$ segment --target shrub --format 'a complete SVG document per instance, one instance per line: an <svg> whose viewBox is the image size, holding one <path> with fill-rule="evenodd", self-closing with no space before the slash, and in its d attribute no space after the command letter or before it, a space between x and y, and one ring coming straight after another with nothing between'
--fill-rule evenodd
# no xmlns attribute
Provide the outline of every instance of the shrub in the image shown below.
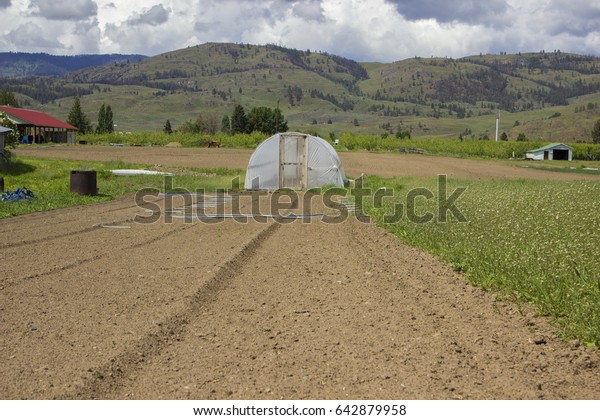
<svg viewBox="0 0 600 420"><path fill-rule="evenodd" d="M596 144L600 143L600 119L598 120L597 120L593 127L592 132L591 134L593 143L597 143Z"/></svg>

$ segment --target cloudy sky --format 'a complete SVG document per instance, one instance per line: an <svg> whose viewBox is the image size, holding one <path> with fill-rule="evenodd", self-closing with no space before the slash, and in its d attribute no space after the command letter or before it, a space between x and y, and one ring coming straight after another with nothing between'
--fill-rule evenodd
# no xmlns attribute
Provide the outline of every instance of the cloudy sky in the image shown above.
<svg viewBox="0 0 600 420"><path fill-rule="evenodd" d="M600 0L273 0L144 0L130 1L108 0L0 0L1 32L0 51L41 52L64 55L103 53L135 53L151 55L208 42L229 42L259 44L273 43L292 48L329 52L357 60L390 62L413 56L461 57L481 53L551 51L558 49L562 51L600 55Z"/></svg>

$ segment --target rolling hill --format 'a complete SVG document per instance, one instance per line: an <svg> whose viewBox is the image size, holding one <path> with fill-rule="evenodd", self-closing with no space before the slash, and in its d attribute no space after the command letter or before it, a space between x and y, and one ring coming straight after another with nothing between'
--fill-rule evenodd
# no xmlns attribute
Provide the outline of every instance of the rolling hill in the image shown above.
<svg viewBox="0 0 600 420"><path fill-rule="evenodd" d="M123 61L71 71L59 77L35 77L0 80L0 88L14 90L23 105L66 118L75 95L81 96L82 109L94 120L101 103L111 104L119 131L160 131L168 118L174 128L200 115L220 120L223 115L231 113L236 104L241 104L248 110L255 106L281 107L292 129L315 132L324 136L331 132L345 131L379 133L409 130L415 135L494 137L496 115L500 114L500 131L513 138L522 133L531 138L558 141L587 141L593 124L600 116L600 58L560 52L471 56L460 59L416 57L391 63L360 63L324 52L302 51L271 45L226 44L209 43L167 53L137 61Z"/></svg>
<svg viewBox="0 0 600 420"><path fill-rule="evenodd" d="M0 78L14 78L42 76L61 76L70 72L90 67L101 66L114 63L131 63L140 61L146 57L141 55L102 54L88 55L64 56L55 56L43 53L29 53L5 52L0 54Z"/></svg>

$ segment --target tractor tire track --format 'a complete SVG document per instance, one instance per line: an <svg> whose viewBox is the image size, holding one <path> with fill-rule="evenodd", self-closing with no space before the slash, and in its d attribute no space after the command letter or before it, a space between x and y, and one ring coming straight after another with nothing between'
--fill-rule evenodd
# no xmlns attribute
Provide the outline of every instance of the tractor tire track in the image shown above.
<svg viewBox="0 0 600 420"><path fill-rule="evenodd" d="M234 281L244 265L253 258L257 251L280 227L280 223L271 223L252 238L234 255L222 264L211 277L206 280L190 299L184 311L173 315L167 319L160 322L158 330L146 335L127 351L111 359L109 364L96 368L92 377L79 389L72 393L60 396L59 399L105 399L125 384L128 379L136 372L140 370L146 361L160 354L164 348L177 341L186 333L186 329L191 319L198 317L205 304L214 300L217 295L225 290Z"/></svg>
<svg viewBox="0 0 600 420"><path fill-rule="evenodd" d="M150 226L163 232L159 236L153 230L152 241L142 240L141 230L111 230L118 238L98 248L104 250L103 258L86 262L65 270L59 270L32 281L22 282L0 292L0 359L8 361L0 366L0 394L7 398L55 398L80 387L97 372L95 367L104 365L157 329L174 314L184 313L194 295L219 267L238 253L244 238L249 238L265 228L264 224L255 223L241 224L230 221L216 224L206 224L198 222L178 224L168 231L164 225ZM79 246L85 247L94 239L90 234ZM129 239L121 241L132 234L136 242L132 244ZM126 247L110 247L120 242L126 243Z"/></svg>
<svg viewBox="0 0 600 420"><path fill-rule="evenodd" d="M202 309L185 318L185 329L179 330L151 357L139 357L133 361L134 371L121 377L117 386L105 375L89 393L76 395L83 398L142 399L523 399L599 398L600 386L597 355L582 348L573 348L558 339L554 330L544 321L521 315L515 306L467 284L463 278L428 254L400 244L382 229L350 220L337 225L326 225L320 222L304 224L300 221L284 224L247 259L221 293L207 294ZM109 378L121 372L110 370Z"/></svg>
<svg viewBox="0 0 600 420"><path fill-rule="evenodd" d="M44 271L40 271L18 278L12 278L7 281L0 283L0 290L17 285L22 282L38 279L60 272L64 273L69 270L83 266L83 265L111 258L115 248L107 252L100 253L86 258L80 259L61 265L55 265L50 269ZM161 241L166 241L172 236L180 233L188 229L199 226L197 224L187 224L180 228L156 235L137 243L116 248L121 251L128 251L142 248ZM92 232L97 229L101 229L101 227L95 226L84 232L77 232L80 234L88 232ZM64 237L71 238L78 235L65 235Z"/></svg>
<svg viewBox="0 0 600 420"><path fill-rule="evenodd" d="M3 228L3 241L15 236L19 237L27 235L31 237L14 241L0 243L0 250L10 248L32 245L43 242L88 232L95 229L104 219L99 217L125 211L128 216L114 219L114 223L125 223L131 221L131 211L137 209L138 205L129 205L97 211L97 207L118 205L123 201L131 199L130 195L120 198L116 201L56 210L0 220L0 229ZM33 232L28 227L30 222L38 222L43 223L42 227ZM87 220L87 226L81 226L81 219ZM17 222L22 218L28 222L22 225ZM149 202L154 203L161 202L161 197ZM50 231L48 235L43 234L42 229Z"/></svg>

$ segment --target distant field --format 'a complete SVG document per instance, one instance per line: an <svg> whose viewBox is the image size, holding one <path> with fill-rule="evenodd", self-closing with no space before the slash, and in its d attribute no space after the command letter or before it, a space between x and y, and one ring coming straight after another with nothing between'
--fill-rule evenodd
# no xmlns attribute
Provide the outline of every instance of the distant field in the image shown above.
<svg viewBox="0 0 600 420"><path fill-rule="evenodd" d="M361 150L366 151L417 152L427 154L461 157L493 158L500 159L519 159L524 157L526 151L540 147L548 143L540 141L499 141L466 139L462 140L437 137L427 137L398 139L394 136L343 133L339 136L332 136L339 139L338 151L345 151ZM237 148L254 148L269 136L260 133L228 135L217 133L213 135L205 134L196 134L176 133L169 135L163 133L137 132L128 134L115 133L102 135L89 134L77 137L81 140L90 144L99 144L103 145L116 144L139 146L166 145L170 143L177 143L185 147L201 147L209 141L218 140L222 147ZM600 144L584 143L571 143L574 150L573 156L575 160L600 161ZM333 144L333 137L328 135L323 138Z"/></svg>
<svg viewBox="0 0 600 420"><path fill-rule="evenodd" d="M473 159L401 153L369 152L352 151L354 152L340 152L341 159L347 174L351 177L358 177L362 174L377 175L384 177L414 176L419 177L445 174L454 179L555 179L562 180L597 179L595 175L584 173L563 173L519 167L524 161L495 160L491 159ZM65 160L121 161L130 163L169 166L180 166L194 168L217 168L226 167L234 169L246 170L252 149L180 147L120 147L110 146L77 145L71 146L36 147L22 146L15 151L18 157L44 157ZM537 163L529 162L532 166Z"/></svg>

